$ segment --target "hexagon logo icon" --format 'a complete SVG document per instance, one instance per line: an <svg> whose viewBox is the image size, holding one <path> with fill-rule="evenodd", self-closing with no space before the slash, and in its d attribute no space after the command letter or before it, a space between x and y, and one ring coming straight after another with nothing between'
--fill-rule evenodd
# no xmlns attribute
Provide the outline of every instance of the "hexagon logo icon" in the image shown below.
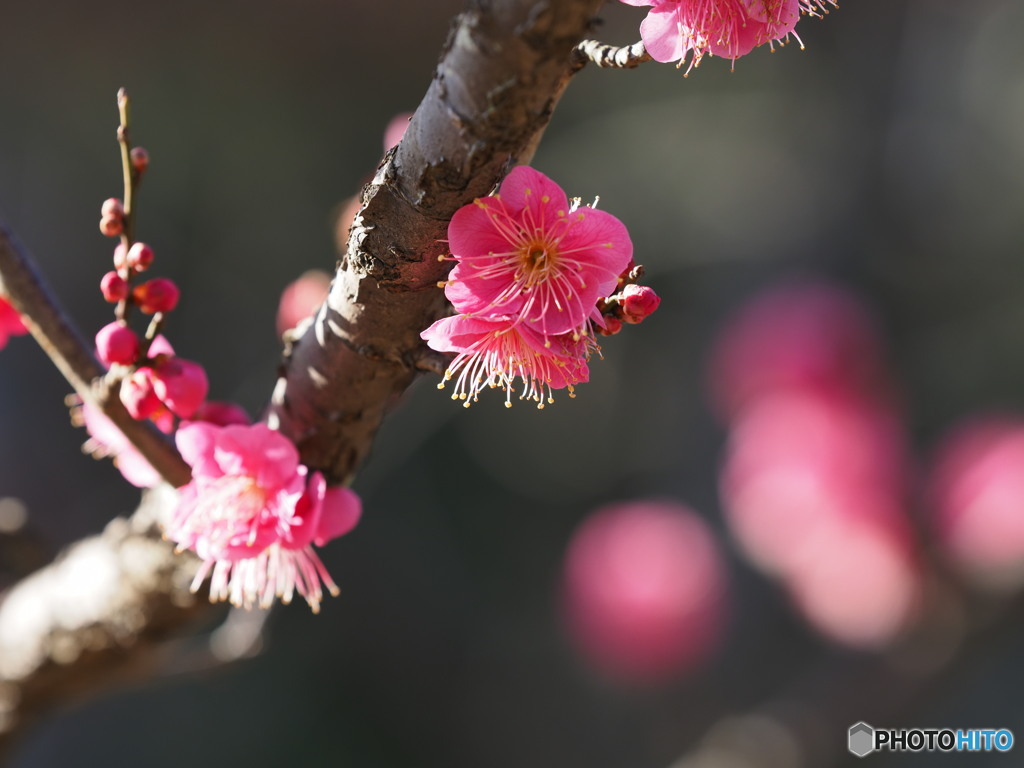
<svg viewBox="0 0 1024 768"><path fill-rule="evenodd" d="M850 727L848 733L848 748L851 753L859 757L864 757L874 751L873 740L874 728L863 722L858 722Z"/></svg>

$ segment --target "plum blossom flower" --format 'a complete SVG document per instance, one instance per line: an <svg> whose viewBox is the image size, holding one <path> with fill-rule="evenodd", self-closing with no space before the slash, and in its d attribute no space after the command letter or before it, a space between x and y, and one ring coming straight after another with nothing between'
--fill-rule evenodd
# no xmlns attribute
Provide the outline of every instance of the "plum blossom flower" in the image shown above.
<svg viewBox="0 0 1024 768"><path fill-rule="evenodd" d="M511 171L495 196L480 198L456 212L449 225L449 246L457 263L444 290L458 313L482 318L511 317L514 324L523 324L549 337L569 332L586 334L588 319L596 317L596 300L615 291L619 275L632 258L632 244L625 227L616 217L593 208L572 206L561 188L543 174L527 166L518 166Z"/></svg>
<svg viewBox="0 0 1024 768"><path fill-rule="evenodd" d="M0 296L0 350L6 345L10 336L23 335L28 333L19 313L13 308L3 296Z"/></svg>
<svg viewBox="0 0 1024 768"><path fill-rule="evenodd" d="M826 4L836 5L832 0L620 0L628 5L652 7L640 27L641 37L647 50L655 60L662 62L678 62L681 67L692 54L688 69L699 65L704 55L716 55L734 61L761 45L782 41L793 33L801 12L817 16L827 12Z"/></svg>
<svg viewBox="0 0 1024 768"><path fill-rule="evenodd" d="M263 424L219 426L194 422L183 425L176 433L176 443L184 459L191 465L193 480L180 490L179 505L165 534L182 550L191 549L204 561L191 586L194 592L210 574L210 600L227 600L240 607L269 607L276 596L288 604L297 590L316 613L324 594L320 583L334 596L339 591L312 547L349 532L361 516L361 502L353 491L343 488L327 489L323 476L300 465L296 447L282 435Z"/></svg>
<svg viewBox="0 0 1024 768"><path fill-rule="evenodd" d="M506 407L510 407L516 378L523 380L518 399L534 400L540 408L553 401L553 390L567 388L570 397L575 397L573 385L589 380L589 372L586 362L590 349L597 347L592 338L568 333L552 337L545 337L528 325L518 325L506 317L487 319L461 316L440 319L420 334L437 351L458 353L447 370L439 389L454 377L456 382L452 399L463 400L466 407L478 400L478 394L485 388L500 388L506 391Z"/></svg>

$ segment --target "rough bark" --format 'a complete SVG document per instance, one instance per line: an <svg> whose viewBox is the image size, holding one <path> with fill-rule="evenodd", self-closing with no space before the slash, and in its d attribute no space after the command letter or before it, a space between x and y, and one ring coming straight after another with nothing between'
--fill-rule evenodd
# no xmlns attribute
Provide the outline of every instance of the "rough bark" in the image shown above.
<svg viewBox="0 0 1024 768"><path fill-rule="evenodd" d="M572 51L587 32L603 0L472 0L453 26L432 83L399 149L385 158L363 196L363 209L352 231L328 300L313 324L287 353L268 418L299 445L305 463L337 481L348 479L365 457L386 409L411 382L418 368L433 368L418 333L446 310L443 295L436 285L448 268L436 258L445 252L446 223L457 208L491 191L512 165L530 155L573 71ZM129 521L115 520L102 535L77 543L65 556L12 588L0 606L0 733L10 737L29 720L79 693L101 687L118 675L137 674L161 640L193 619L200 604L186 592L195 559L175 556L153 527L151 515ZM108 580L81 594L80 574ZM82 605L68 596L78 594L90 599Z"/></svg>
<svg viewBox="0 0 1024 768"><path fill-rule="evenodd" d="M329 297L312 324L290 350L273 399L270 421L296 442L305 463L337 483L347 480L365 457L386 410L412 381L425 351L419 333L445 312L446 304L437 282L445 278L449 265L437 259L446 252L447 222L458 208L491 191L512 166L532 153L573 70L572 54L604 0L476 0L454 24L431 85L396 152L386 157L363 194L363 206L354 224Z"/></svg>

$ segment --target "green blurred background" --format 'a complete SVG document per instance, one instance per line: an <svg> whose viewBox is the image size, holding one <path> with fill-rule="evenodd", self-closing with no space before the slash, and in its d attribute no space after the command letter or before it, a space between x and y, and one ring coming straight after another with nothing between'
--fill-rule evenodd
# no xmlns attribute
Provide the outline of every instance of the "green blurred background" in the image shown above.
<svg viewBox="0 0 1024 768"><path fill-rule="evenodd" d="M648 322L607 341L590 383L542 412L490 398L465 411L423 380L390 419L356 485L367 511L357 531L326 549L324 559L344 592L315 618L299 605L273 613L261 656L210 672L177 675L68 709L37 728L24 743L15 766L345 766L666 768L722 716L755 706L812 665L848 655L808 630L779 591L732 552L733 619L716 659L684 680L641 689L610 684L576 657L559 624L558 589L564 549L574 525L601 503L661 496L686 501L722 531L716 485L724 432L710 413L704 382L707 354L723 319L761 286L798 273L829 277L861 295L880 321L913 444L922 456L954 421L980 409L1024 410L1024 217L1024 46L1024 6L1013 0L850 0L825 20L804 19L797 28L808 49L759 50L735 64L709 59L687 79L670 65L581 73L560 106L534 164L576 196L593 197L627 224L663 306ZM94 287L110 263L111 243L97 232L99 204L121 190L114 93L125 85L135 100L135 138L153 158L139 201L138 234L157 250L155 273L178 280L184 296L167 332L179 353L207 365L214 398L236 400L257 414L271 392L279 350L273 321L281 288L307 269L334 265L332 211L361 185L380 158L383 128L395 113L413 109L425 90L458 0L327 0L105 4L52 0L0 6L0 215L33 251L63 302L88 335L108 321L109 310ZM111 466L84 457L61 402L68 388L33 343L16 338L0 356L0 495L24 501L35 533L54 550L134 508L138 495ZM1024 735L1024 666L1018 626L1003 648L907 719L918 724L1005 725ZM601 37L620 44L635 41L642 10L613 4ZM898 757L898 765L933 765L939 757Z"/></svg>

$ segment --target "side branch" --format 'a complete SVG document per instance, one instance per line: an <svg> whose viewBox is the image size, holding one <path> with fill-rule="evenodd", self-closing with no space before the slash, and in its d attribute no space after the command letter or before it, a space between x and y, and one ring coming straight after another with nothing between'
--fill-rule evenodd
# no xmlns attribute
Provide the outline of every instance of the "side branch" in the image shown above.
<svg viewBox="0 0 1024 768"><path fill-rule="evenodd" d="M574 71L573 51L590 28L604 0L472 0L453 26L428 93L414 115L400 147L385 158L372 182L364 189L362 203L328 299L311 326L287 354L268 420L297 443L304 463L338 483L348 479L366 455L386 410L411 382L425 359L419 332L445 313L446 302L436 283L444 278L450 265L437 259L444 252L448 221L459 207L491 192L513 165L528 159Z"/></svg>
<svg viewBox="0 0 1024 768"><path fill-rule="evenodd" d="M641 41L629 46L621 47L603 43L592 38L581 42L574 50L574 61L576 68L581 68L588 62L593 62L597 67L608 68L633 69L645 62L653 60Z"/></svg>
<svg viewBox="0 0 1024 768"><path fill-rule="evenodd" d="M176 487L189 483L191 470L165 436L150 423L136 421L126 411L119 398L119 380L109 378L103 366L95 359L88 346L60 308L27 252L6 227L0 224L0 289L23 317L23 321L35 339L71 385L83 402L103 412L123 433L166 481Z"/></svg>

